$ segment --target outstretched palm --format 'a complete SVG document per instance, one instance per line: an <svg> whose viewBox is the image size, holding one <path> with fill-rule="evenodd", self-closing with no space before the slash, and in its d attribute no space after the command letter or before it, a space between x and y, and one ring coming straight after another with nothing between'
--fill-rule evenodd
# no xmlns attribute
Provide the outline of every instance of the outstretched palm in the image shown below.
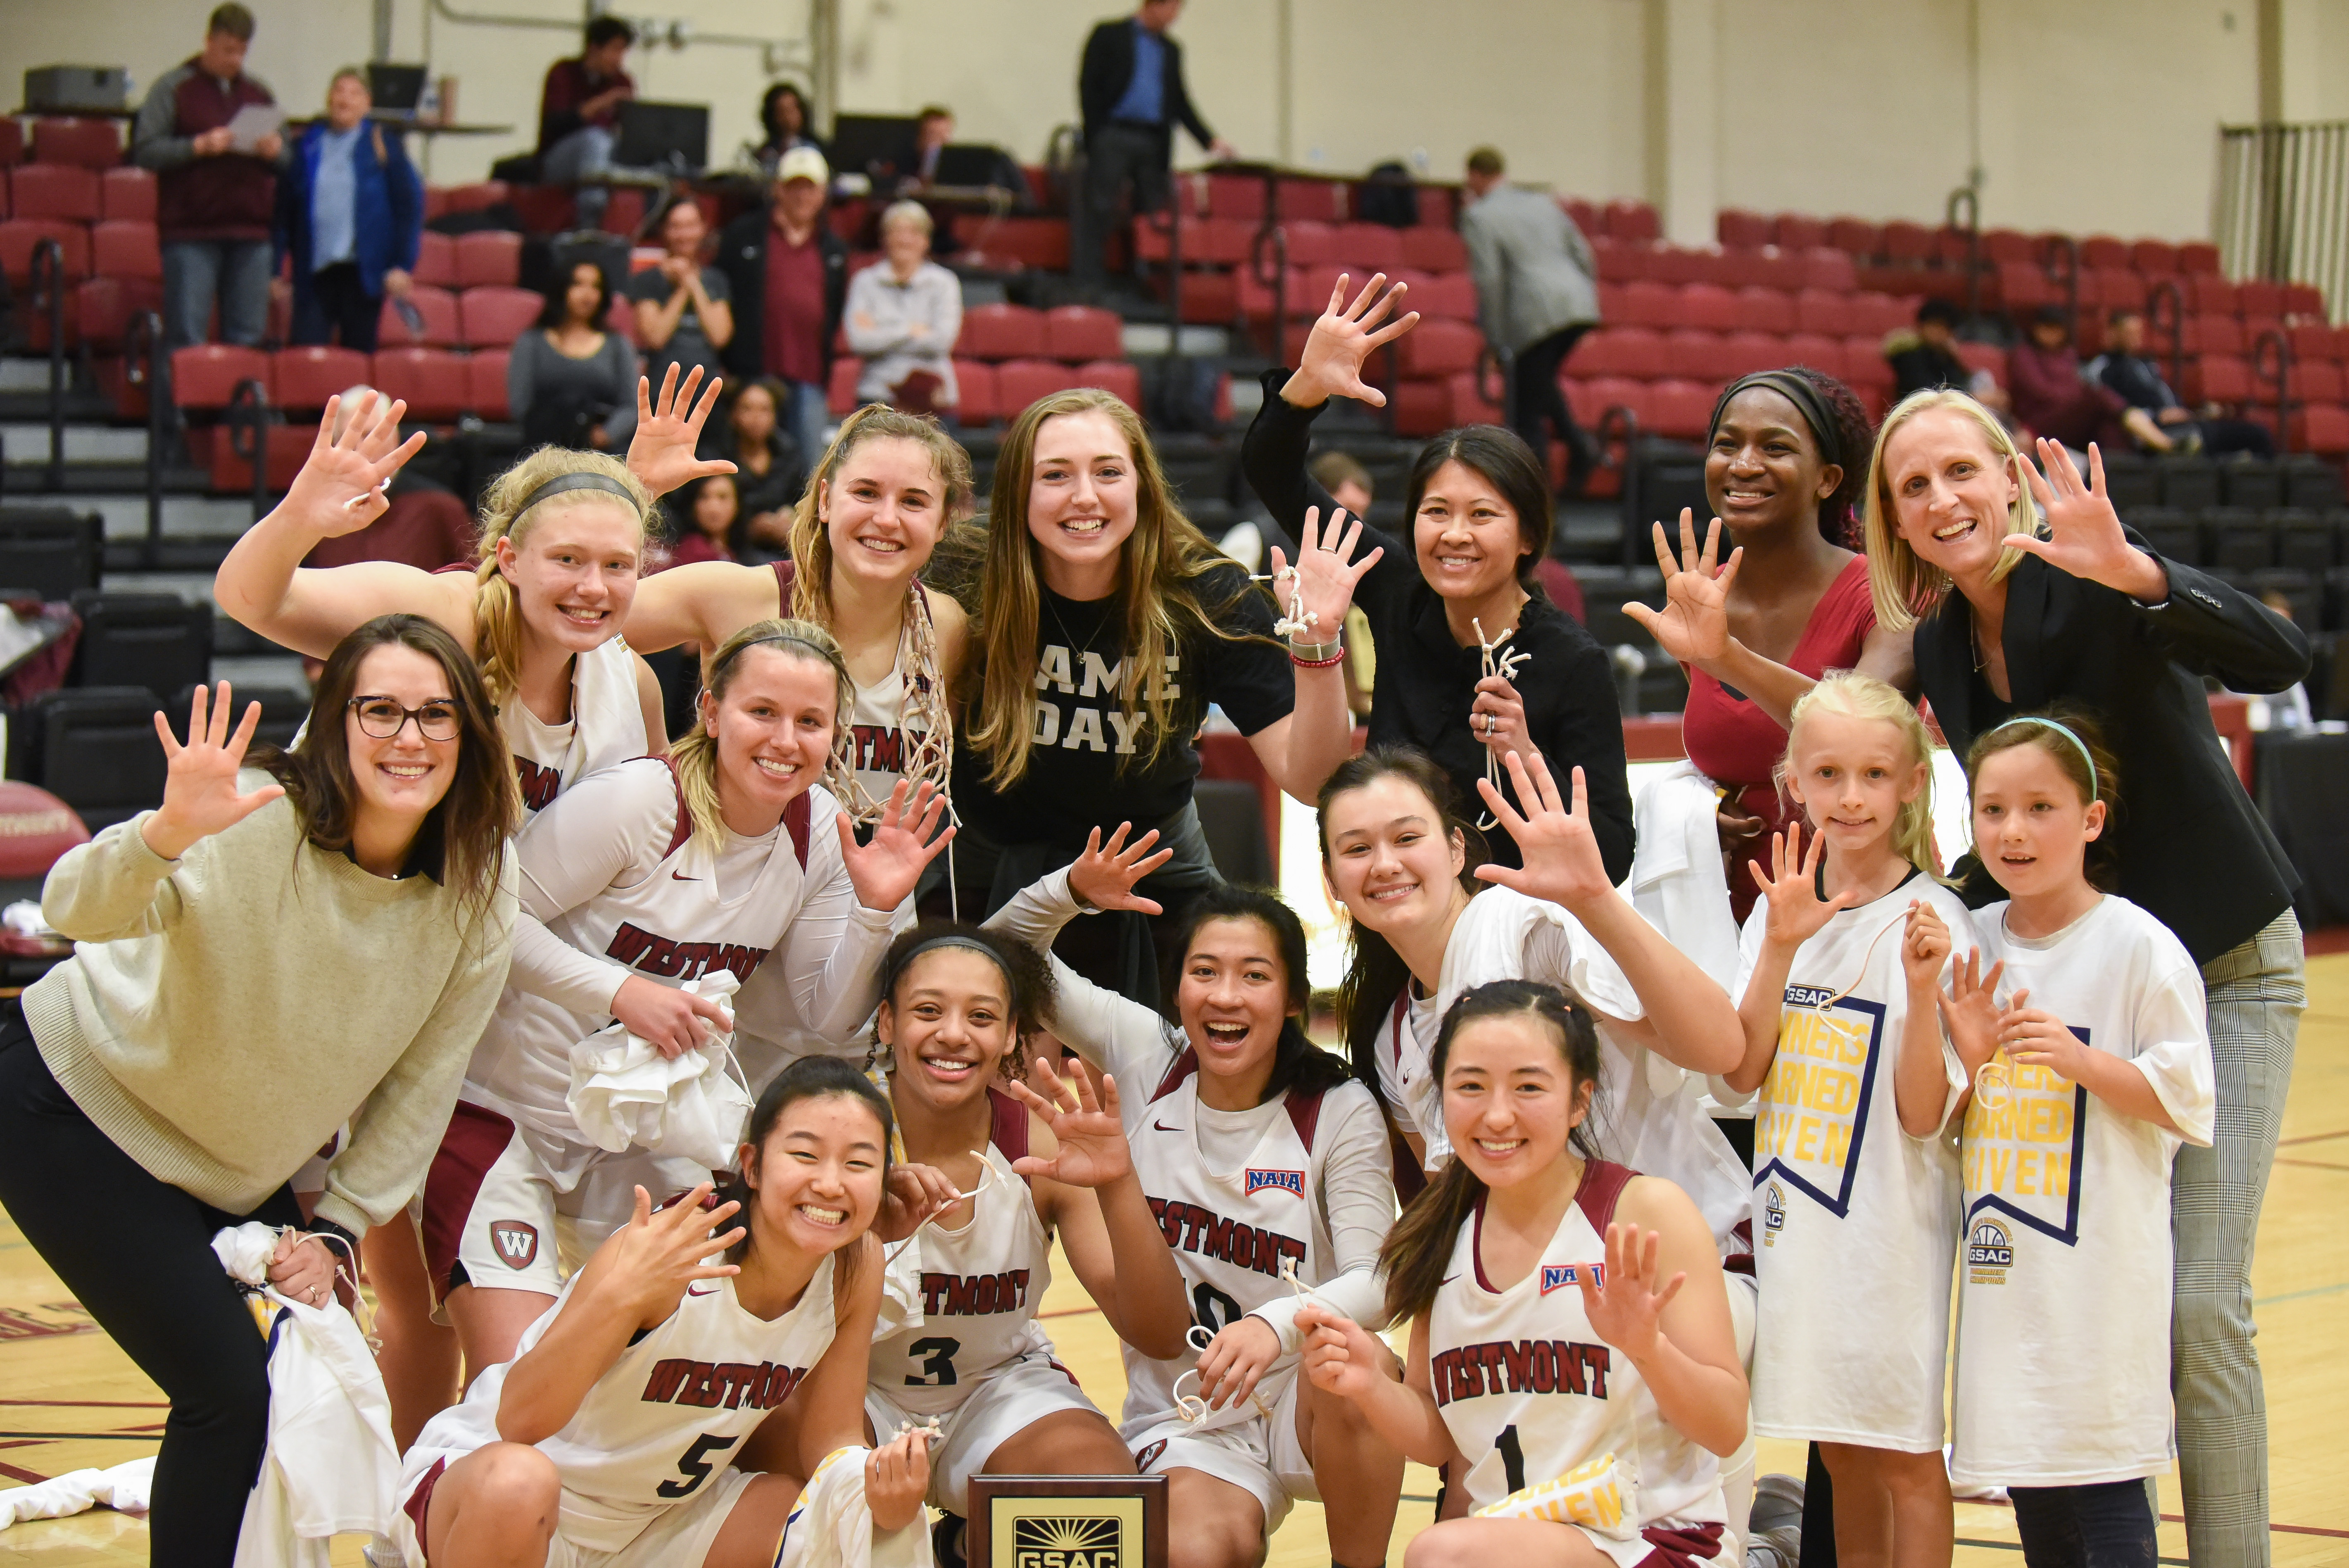
<svg viewBox="0 0 2349 1568"><path fill-rule="evenodd" d="M370 390L355 399L346 393L330 405L322 417L311 453L294 480L280 511L322 538L357 532L382 516L388 504L382 487L426 442L421 430L402 441L398 430L407 405Z"/></svg>
<svg viewBox="0 0 2349 1568"><path fill-rule="evenodd" d="M1623 612L1643 626L1670 656L1685 665L1698 665L1723 657L1730 643L1725 600L1742 561L1742 548L1733 549L1725 562L1715 565L1723 524L1717 517L1710 523L1701 552L1695 540L1692 512L1684 507L1681 514L1681 552L1675 557L1661 522L1652 525L1658 563L1664 579L1667 603L1661 611L1637 602L1624 603Z"/></svg>
<svg viewBox="0 0 2349 1568"><path fill-rule="evenodd" d="M873 911L894 910L912 894L926 867L956 834L951 825L938 832L938 823L947 803L945 795L926 780L916 787L902 778L896 784L867 843L857 845L849 815L843 811L836 817L843 862L861 906Z"/></svg>
<svg viewBox="0 0 2349 1568"><path fill-rule="evenodd" d="M1376 547L1358 562L1351 558L1361 541L1363 524L1357 519L1349 527L1344 511L1334 508L1326 530L1319 527L1319 508L1308 509L1293 574L1283 551L1277 545L1271 551L1273 585L1284 616L1296 608L1303 610L1304 627L1288 633L1292 642L1324 643L1338 640L1357 584L1384 552Z"/></svg>
<svg viewBox="0 0 2349 1568"><path fill-rule="evenodd" d="M252 703L232 734L231 686L223 680L208 708L208 689L197 686L191 700L189 738L184 747L176 740L163 713L155 713L154 723L168 761L163 803L144 830L150 847L168 859L177 859L189 843L225 830L285 793L274 783L246 793L238 789L238 775L261 716L260 704Z"/></svg>
<svg viewBox="0 0 2349 1568"><path fill-rule="evenodd" d="M1312 327L1295 375L1299 383L1327 395L1343 396L1377 407L1385 407L1386 395L1362 379L1362 367L1372 351L1407 333L1420 319L1416 311L1380 325L1408 294L1408 284L1398 282L1389 290L1384 273L1374 274L1349 304L1345 295L1350 278L1342 273L1336 280L1327 308Z"/></svg>
<svg viewBox="0 0 2349 1568"><path fill-rule="evenodd" d="M1064 1078L1047 1058L1039 1057L1033 1071L1048 1091L1041 1095L1028 1084L1014 1080L1007 1086L1010 1093L1044 1119L1059 1145L1053 1157L1025 1156L1013 1162L1014 1171L1025 1176L1042 1176L1074 1187L1097 1188L1133 1173L1132 1153L1121 1126L1120 1103L1112 1077L1102 1075L1101 1095L1097 1099L1085 1073L1078 1071Z"/></svg>
<svg viewBox="0 0 2349 1568"><path fill-rule="evenodd" d="M2089 447L2090 474L2085 481L2067 449L2059 443L2043 438L2037 445L2044 476L2025 459L2015 461L2047 520L2050 537L2043 540L2029 533L2008 534L2005 548L2037 555L2073 576L2116 586L2137 554L2109 499L2100 449L2093 443Z"/></svg>
<svg viewBox="0 0 2349 1568"><path fill-rule="evenodd" d="M1489 779L1477 780L1477 788L1502 830L1520 848L1522 870L1491 862L1475 868L1475 876L1570 909L1613 890L1591 824L1584 771L1578 765L1572 770L1570 803L1562 801L1546 760L1536 753L1530 763L1512 750L1502 758L1516 798L1532 803L1521 815Z"/></svg>
<svg viewBox="0 0 2349 1568"><path fill-rule="evenodd" d="M1825 841L1824 834L1815 837L1806 856L1804 851L1802 825L1799 820L1790 824L1785 833L1772 835L1772 863L1775 875L1764 873L1758 861L1753 863L1754 876L1767 902L1766 934L1770 941L1795 948L1825 927L1834 915L1855 903L1858 894L1849 888L1823 902L1817 895L1817 873Z"/></svg>
<svg viewBox="0 0 2349 1568"><path fill-rule="evenodd" d="M637 421L626 462L629 469L657 498L697 479L736 471L736 464L722 459L700 460L696 454L704 427L722 387L722 379L712 377L697 403L694 396L705 372L698 365L686 375L682 387L678 384L678 366L673 361L666 372L657 399L652 396L649 380L639 377Z"/></svg>

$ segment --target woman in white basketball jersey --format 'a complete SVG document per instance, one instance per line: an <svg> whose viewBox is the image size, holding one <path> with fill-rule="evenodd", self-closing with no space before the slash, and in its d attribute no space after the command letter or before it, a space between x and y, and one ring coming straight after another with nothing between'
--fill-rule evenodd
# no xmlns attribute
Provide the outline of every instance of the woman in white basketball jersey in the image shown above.
<svg viewBox="0 0 2349 1568"><path fill-rule="evenodd" d="M1384 1374L1384 1347L1358 1322L1315 1305L1300 1315L1310 1335L1305 1360L1315 1385L1358 1405L1374 1428L1415 1460L1439 1467L1458 1463L1475 1515L1438 1522L1410 1542L1404 1568L1684 1568L1733 1561L1715 1457L1736 1450L1746 1434L1745 1388L1713 1238L1704 1218L1676 1186L1597 1158L1586 1130L1600 1068L1595 1015L1577 998L1552 986L1509 979L1475 987L1447 1010L1433 1055L1454 1156L1400 1219L1382 1253L1386 1314L1412 1324L1403 1380Z"/></svg>
<svg viewBox="0 0 2349 1568"><path fill-rule="evenodd" d="M807 623L768 621L740 631L714 655L698 727L667 759L640 758L568 789L517 838L525 905L509 985L468 1068L466 1086L421 1193L426 1260L474 1369L501 1362L559 1290L556 1213L571 1215L589 1245L619 1219L595 1200L628 1191L605 1168L628 1161L630 1177L679 1191L708 1174L687 1161L605 1152L580 1130L568 1103L571 1046L615 1022L672 1058L726 1028L726 1009L682 986L718 973L771 966L819 1027L846 1033L871 1012L892 913L948 835L928 839L942 804L936 796L894 802L867 845L856 845L833 796L822 785L847 707L847 677L830 635Z"/></svg>
<svg viewBox="0 0 2349 1568"><path fill-rule="evenodd" d="M1847 671L1824 678L1795 702L1780 781L1817 834L1805 855L1800 822L1772 845L1774 867L1742 934L1738 986L1745 1053L1726 1081L1741 1093L1758 1089L1752 1197L1761 1299L1754 1362L1754 1418L1759 1436L1816 1441L1831 1477L1837 1550L1853 1565L1946 1563L1955 1526L1942 1450L1945 1356L1959 1199L1956 1150L1947 1130L1959 1093L1936 1011L1937 986L1953 951L1974 948L1973 925L1960 898L1934 877L1929 738L1914 708L1889 685Z"/></svg>
<svg viewBox="0 0 2349 1568"><path fill-rule="evenodd" d="M760 1097L734 1176L712 1209L707 1184L657 1214L640 1186L630 1222L614 1234L524 1336L514 1358L478 1377L463 1402L434 1417L404 1460L393 1540L419 1568L760 1568L774 1563L788 1511L817 1463L831 1451L864 1446L861 1404L867 1349L882 1293L882 1248L868 1233L883 1201L892 1126L886 1101L849 1065L816 1058L789 1068ZM926 1436L916 1431L883 1443L865 1459L865 1493L876 1534L903 1529L918 1519L928 1470ZM731 1463L769 1422L796 1445L761 1440L761 1453L795 1449L796 1463L758 1473Z"/></svg>
<svg viewBox="0 0 2349 1568"><path fill-rule="evenodd" d="M1400 1496L1402 1458L1343 1402L1318 1393L1295 1375L1301 1336L1293 1324L1305 1291L1364 1321L1378 1321L1377 1252L1393 1218L1392 1180L1384 1126L1369 1091L1350 1080L1344 1062L1309 1043L1300 1024L1308 1001L1305 936L1295 914L1271 892L1223 883L1197 895L1186 917L1168 1016L1093 985L1054 959L1054 1035L1116 1081L1135 1169L1190 1296L1191 1341L1174 1357L1124 1346L1128 1389L1120 1432L1143 1473L1169 1476L1172 1568L1250 1568L1298 1497L1323 1502L1333 1563L1367 1568L1382 1563ZM988 923L1044 948L1081 910L1158 911L1132 889L1162 861L1150 833L1128 847L1123 826L1104 846L1097 830L1076 862L1027 888Z"/></svg>
<svg viewBox="0 0 2349 1568"><path fill-rule="evenodd" d="M1972 1086L1961 1140L1966 1231L1957 1339L1952 1480L1964 1487L2007 1486L2030 1568L2082 1561L2150 1565L2156 1559L2156 1518L2143 1478L2167 1471L2173 1453L2169 1392L2172 1266L2169 1191L2172 1161L2180 1143L2209 1144L2216 1110L2201 975L2186 947L2147 911L2099 887L2117 879L2105 829L2116 804L2111 756L2085 717L2066 712L2014 718L1982 733L1968 756L1976 849L2009 899L1975 912L1983 971L1961 966L1946 998L1954 1046Z"/></svg>
<svg viewBox="0 0 2349 1568"><path fill-rule="evenodd" d="M920 1321L899 1328L874 1346L866 1407L876 1435L934 1418L942 1425L932 1455L931 1502L954 1516L941 1540L953 1558L972 1474L1133 1474L1133 1457L1112 1425L1059 1363L1036 1315L1050 1281L1053 1238L1121 1340L1165 1357L1180 1355L1190 1319L1185 1287L1147 1202L1119 1119L1120 1087L1105 1079L1099 1099L1082 1073L1062 1089L1045 1063L1038 1071L1061 1104L1037 1096L1019 1078L1026 1040L1041 1031L1051 1010L1052 977L1041 954L1013 937L968 926L928 922L897 936L881 967L883 997L875 1020L905 1159L944 1173L965 1197L891 1254L893 1269L918 1273Z"/></svg>

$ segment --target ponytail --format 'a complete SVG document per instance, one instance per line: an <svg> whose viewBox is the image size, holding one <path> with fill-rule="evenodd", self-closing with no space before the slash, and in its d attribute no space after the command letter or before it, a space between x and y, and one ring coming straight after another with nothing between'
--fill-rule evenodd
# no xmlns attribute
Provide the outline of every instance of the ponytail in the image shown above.
<svg viewBox="0 0 2349 1568"><path fill-rule="evenodd" d="M837 690L832 751L826 764L825 781L830 784L846 773L854 686L837 642L823 627L799 621L768 620L745 627L723 643L709 661L705 687L713 701L721 701L740 669L741 655L753 646L771 646L786 655L827 664L834 674ZM707 722L698 716L689 732L672 745L669 757L694 833L721 844L725 835L718 779L718 743Z"/></svg>
<svg viewBox="0 0 2349 1568"><path fill-rule="evenodd" d="M552 481L574 474L593 475L624 489L639 520L639 560L644 538L652 533L658 518L657 501L649 490L618 459L602 453L546 447L528 455L492 480L483 500L475 575L476 579L474 655L492 700L502 706L512 696L518 682L522 657L522 623L512 587L499 569L496 546L500 539L513 538L517 546L555 498L532 504L533 495ZM606 504L623 500L605 486L598 487ZM566 490L560 494L575 497L582 492Z"/></svg>

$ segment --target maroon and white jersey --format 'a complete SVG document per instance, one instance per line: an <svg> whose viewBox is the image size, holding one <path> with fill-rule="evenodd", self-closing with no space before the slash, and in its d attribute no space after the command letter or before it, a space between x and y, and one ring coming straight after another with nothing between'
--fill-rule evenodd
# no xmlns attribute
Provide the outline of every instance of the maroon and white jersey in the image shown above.
<svg viewBox="0 0 2349 1568"><path fill-rule="evenodd" d="M555 1463L561 1479L559 1539L573 1549L605 1553L624 1550L657 1516L695 1496L714 1473L726 1469L742 1441L811 1375L835 1335L835 1257L823 1258L796 1305L772 1322L752 1315L738 1303L731 1276L689 1284L672 1315L632 1343L592 1387L564 1427L535 1446ZM398 1497L411 1498L436 1471L499 1439L496 1415L511 1361L482 1372L461 1402L432 1417L406 1457ZM564 1309L577 1276L561 1298L522 1336L515 1360L526 1356Z"/></svg>
<svg viewBox="0 0 2349 1568"><path fill-rule="evenodd" d="M499 727L512 752L525 812L533 814L552 804L561 792L594 774L633 758L643 758L652 749L638 689L636 659L622 636L617 636L574 656L570 721L554 726L541 722L516 694L510 694L499 710Z"/></svg>

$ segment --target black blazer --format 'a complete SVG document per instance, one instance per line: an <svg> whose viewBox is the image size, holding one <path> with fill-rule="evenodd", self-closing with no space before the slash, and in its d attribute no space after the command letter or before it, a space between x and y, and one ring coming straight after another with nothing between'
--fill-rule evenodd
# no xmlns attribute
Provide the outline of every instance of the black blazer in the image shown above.
<svg viewBox="0 0 2349 1568"><path fill-rule="evenodd" d="M2168 602L2153 607L2026 555L2011 573L2002 639L2013 695L2012 713L2029 713L2060 698L2078 702L2095 713L2118 759L2121 810L2115 827L2122 895L2150 911L2203 965L2251 938L2288 907L2300 879L2239 780L2217 737L2200 676L2210 676L2240 693L2277 693L2302 678L2311 665L2310 645L2296 627L2222 581L2148 551L2165 569L2172 589ZM1954 592L1915 629L1916 675L1947 739L1962 760L1975 736L2013 714L1979 710L1973 661L1971 609ZM1967 903L1977 908L2005 896L1971 854L1958 866Z"/></svg>
<svg viewBox="0 0 2349 1568"><path fill-rule="evenodd" d="M727 277L735 325L734 335L719 353L727 373L737 384L773 371L765 363L764 312L768 243L774 231L770 212L762 206L740 215L723 229L711 264ZM822 347L823 362L829 371L843 309L847 281L848 249L820 215L815 232L825 276L825 314ZM812 466L818 454L805 454L802 460Z"/></svg>
<svg viewBox="0 0 2349 1568"><path fill-rule="evenodd" d="M1131 81L1134 68L1136 21L1130 15L1101 22L1089 36L1081 58L1079 87L1082 129L1088 141L1106 124ZM1216 139L1187 96L1179 43L1162 33L1164 76L1162 102L1170 155L1173 126L1180 124L1205 148Z"/></svg>

